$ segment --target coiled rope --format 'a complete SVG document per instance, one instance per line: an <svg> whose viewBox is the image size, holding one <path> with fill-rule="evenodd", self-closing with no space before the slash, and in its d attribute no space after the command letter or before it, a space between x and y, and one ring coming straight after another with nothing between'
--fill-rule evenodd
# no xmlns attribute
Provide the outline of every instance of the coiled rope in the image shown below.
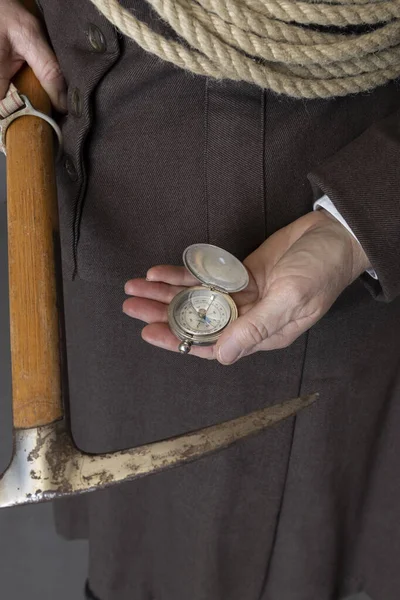
<svg viewBox="0 0 400 600"><path fill-rule="evenodd" d="M146 0L156 12L178 35L183 41L168 39L154 31L115 0L91 0L100 12L123 34L131 38L146 51L191 72L216 78L245 81L287 96L302 98L327 98L365 92L400 76L400 0L337 0L323 2L312 0ZM348 33L349 26L353 26L352 33Z"/></svg>

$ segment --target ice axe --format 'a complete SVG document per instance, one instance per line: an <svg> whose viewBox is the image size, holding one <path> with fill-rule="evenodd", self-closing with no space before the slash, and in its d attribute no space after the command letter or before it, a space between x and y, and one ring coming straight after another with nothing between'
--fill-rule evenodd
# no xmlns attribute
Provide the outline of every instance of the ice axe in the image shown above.
<svg viewBox="0 0 400 600"><path fill-rule="evenodd" d="M58 224L52 128L45 120L29 113L28 99L37 111L50 115L49 99L30 69L24 66L14 82L25 105L15 111L6 135L7 163L9 263L10 319L14 445L12 462L0 479L0 507L4 507L49 500L85 492L128 481L191 461L217 451L275 424L314 402L318 394L308 395L255 411L250 414L176 437L130 449L102 455L85 454L74 445L63 407L62 320L58 249Z"/></svg>

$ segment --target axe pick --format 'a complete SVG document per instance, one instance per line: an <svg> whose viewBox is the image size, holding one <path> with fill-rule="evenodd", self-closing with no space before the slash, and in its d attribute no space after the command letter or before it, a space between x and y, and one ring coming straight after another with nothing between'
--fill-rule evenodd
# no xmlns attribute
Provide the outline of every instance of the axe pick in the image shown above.
<svg viewBox="0 0 400 600"><path fill-rule="evenodd" d="M49 122L40 118L40 113L50 114L49 99L30 69L26 66L15 79L16 88L35 106L34 116L27 111L25 102L21 118L14 118L7 132L7 167L10 315L14 443L13 457L7 471L0 477L0 507L5 507L49 500L99 489L141 477L191 461L222 449L281 421L314 402L318 394L296 398L285 403L266 407L250 414L177 437L114 453L99 455L84 454L74 445L67 420L64 416L62 396L62 311L58 309L61 303L58 225L52 132Z"/></svg>

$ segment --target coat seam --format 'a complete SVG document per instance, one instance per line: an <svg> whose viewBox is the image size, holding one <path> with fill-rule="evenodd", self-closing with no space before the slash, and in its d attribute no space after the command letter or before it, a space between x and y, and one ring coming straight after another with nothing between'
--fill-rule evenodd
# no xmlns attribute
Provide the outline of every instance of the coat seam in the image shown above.
<svg viewBox="0 0 400 600"><path fill-rule="evenodd" d="M260 139L261 145L261 187L260 191L261 195L261 205L263 213L264 221L264 240L267 236L267 219L266 200L266 196L265 192L266 188L266 167L265 163L266 155L265 127L266 121L266 93L264 88L261 91L261 141Z"/></svg>
<svg viewBox="0 0 400 600"><path fill-rule="evenodd" d="M203 161L204 192L204 204L206 228L206 240L208 244L210 241L209 210L209 201L208 178L208 162L209 140L209 78L205 77L204 104L204 138Z"/></svg>
<svg viewBox="0 0 400 600"><path fill-rule="evenodd" d="M82 183L75 207L73 221L73 245L72 249L73 259L73 265L72 280L74 280L78 274L78 248L80 237L80 232L83 210L85 202L85 197L88 181L87 170L85 164L84 153L87 148L93 122L94 110L90 101L94 94L97 87L104 78L115 65L121 57L121 46L118 36L115 35L118 47L117 54L114 61L112 60L108 67L94 84L89 96L88 109L88 119L87 126L81 144L81 149L79 155L79 163L82 174Z"/></svg>
<svg viewBox="0 0 400 600"><path fill-rule="evenodd" d="M264 579L260 594L258 600L262 600L263 595L267 587L271 567L278 536L281 515L283 507L290 467L290 464L292 456L294 441L297 419L297 415L294 415L293 420L290 443L284 479L281 496L276 518L276 523L272 542ZM302 387L307 355L309 336L309 330L305 334L305 343L302 363L297 394L300 397Z"/></svg>

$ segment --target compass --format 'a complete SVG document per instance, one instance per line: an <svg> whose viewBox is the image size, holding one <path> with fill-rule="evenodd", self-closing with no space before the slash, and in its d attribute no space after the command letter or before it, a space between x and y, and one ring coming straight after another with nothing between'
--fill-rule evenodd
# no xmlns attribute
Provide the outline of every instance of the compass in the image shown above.
<svg viewBox="0 0 400 600"><path fill-rule="evenodd" d="M168 307L168 319L171 330L181 341L178 348L181 353L187 354L193 345L198 346L214 345L227 325L237 318L238 312L237 306L229 294L243 290L247 287L249 280L247 271L243 264L233 255L219 247L208 244L194 244L185 249L183 256L183 261L186 268L202 285L187 288L175 296Z"/></svg>

